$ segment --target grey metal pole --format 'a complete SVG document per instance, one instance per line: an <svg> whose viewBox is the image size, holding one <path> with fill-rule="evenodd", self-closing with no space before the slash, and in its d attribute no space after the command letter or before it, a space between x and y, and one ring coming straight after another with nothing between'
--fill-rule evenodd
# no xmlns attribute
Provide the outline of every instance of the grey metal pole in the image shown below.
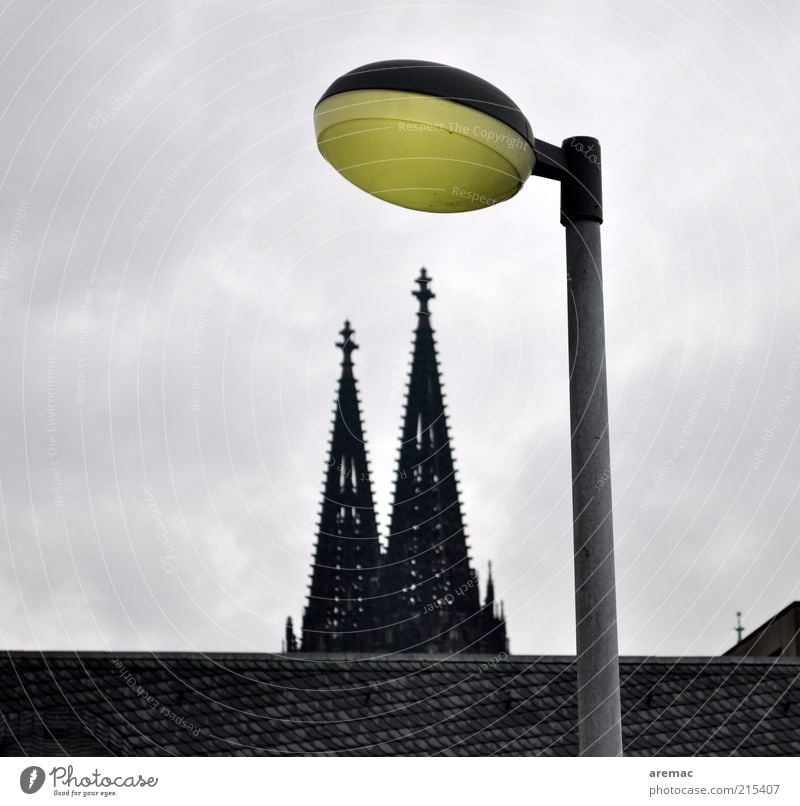
<svg viewBox="0 0 800 806"><path fill-rule="evenodd" d="M562 182L562 222L565 226L568 282L568 318L573 518L577 652L579 751L582 756L622 756L622 743L611 488L600 227L602 219L599 143L593 138L566 139L562 146L569 174Z"/></svg>

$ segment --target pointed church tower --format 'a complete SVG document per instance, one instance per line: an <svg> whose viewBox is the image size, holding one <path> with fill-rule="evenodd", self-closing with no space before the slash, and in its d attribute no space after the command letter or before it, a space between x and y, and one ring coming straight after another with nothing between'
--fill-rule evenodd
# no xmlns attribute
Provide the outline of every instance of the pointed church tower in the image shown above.
<svg viewBox="0 0 800 806"><path fill-rule="evenodd" d="M383 593L386 598L384 618L386 646L395 651L424 652L492 652L498 637L495 623L488 625L486 612L494 613L494 602L487 608L481 605L477 578L470 565L434 338L428 304L435 294L429 289L430 279L423 267L417 282L420 288L412 293L419 301L410 378L408 387L389 538L382 576Z"/></svg>
<svg viewBox="0 0 800 806"><path fill-rule="evenodd" d="M349 322L345 322L341 342L337 343L343 353L324 488L324 493L308 602L302 624L301 651L328 652L367 651L375 640L373 629L376 623L375 607L380 549L361 415L353 369L352 352L357 348Z"/></svg>
<svg viewBox="0 0 800 806"><path fill-rule="evenodd" d="M488 572L486 593L485 606L494 608L494 583L492 573L492 564L489 560L488 567Z"/></svg>
<svg viewBox="0 0 800 806"><path fill-rule="evenodd" d="M484 651L495 653L508 651L508 643L506 633L505 617L503 603L501 602L499 612L495 606L494 585L491 560L488 564L488 574L486 594L483 611L483 630L482 647Z"/></svg>

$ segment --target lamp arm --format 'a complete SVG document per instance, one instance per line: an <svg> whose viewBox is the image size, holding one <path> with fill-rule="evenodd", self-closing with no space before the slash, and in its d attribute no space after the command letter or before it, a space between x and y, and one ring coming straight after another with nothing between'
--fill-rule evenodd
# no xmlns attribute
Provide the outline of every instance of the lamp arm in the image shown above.
<svg viewBox="0 0 800 806"><path fill-rule="evenodd" d="M536 161L531 175L555 180L562 183L562 208L561 223L565 225L583 219L588 219L600 222L603 220L601 167L599 142L595 138L580 136L565 139L561 147L535 138L533 144Z"/></svg>
<svg viewBox="0 0 800 806"><path fill-rule="evenodd" d="M561 181L569 175L565 153L561 147L539 139L534 139L533 145L535 157L535 162L532 175L554 180Z"/></svg>

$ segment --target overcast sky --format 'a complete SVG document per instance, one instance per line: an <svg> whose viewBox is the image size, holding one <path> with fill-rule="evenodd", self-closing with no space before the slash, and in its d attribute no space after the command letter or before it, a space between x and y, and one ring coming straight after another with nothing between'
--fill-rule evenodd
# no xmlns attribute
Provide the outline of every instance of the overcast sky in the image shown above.
<svg viewBox="0 0 800 806"><path fill-rule="evenodd" d="M491 557L514 653L574 653L564 238L555 183L535 178L510 202L479 212L439 217L395 208L363 194L334 173L314 147L312 109L322 92L340 73L374 60L408 57L447 62L485 77L508 93L528 115L537 137L553 142L582 133L602 141L605 191L604 262L620 645L623 654L718 654L733 644L737 609L750 630L800 595L800 286L797 176L800 172L800 6L794 2L509 2L488 5L324 2L49 2L11 0L0 14L0 407L0 646L14 648L146 649L263 651L279 649L286 614L300 618L310 568L339 360L335 343L345 317L356 329L356 365L382 533L385 539L416 302L409 294L422 264L433 276L433 311L471 552L482 582Z"/></svg>

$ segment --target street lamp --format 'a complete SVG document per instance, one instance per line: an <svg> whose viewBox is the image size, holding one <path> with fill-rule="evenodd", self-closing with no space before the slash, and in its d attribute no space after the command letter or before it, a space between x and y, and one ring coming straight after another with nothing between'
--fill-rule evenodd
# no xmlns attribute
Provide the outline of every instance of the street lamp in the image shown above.
<svg viewBox="0 0 800 806"><path fill-rule="evenodd" d="M561 222L566 229L572 480L577 653L579 738L580 755L621 756L622 752L605 348L600 235L602 204L600 146L596 139L582 136L565 139L560 147L536 139L525 116L510 98L480 77L445 65L411 59L372 63L346 73L329 87L315 107L314 120L318 146L325 159L350 182L379 198L407 208L432 212L459 212L487 207L513 197L531 174L557 180L561 185Z"/></svg>

